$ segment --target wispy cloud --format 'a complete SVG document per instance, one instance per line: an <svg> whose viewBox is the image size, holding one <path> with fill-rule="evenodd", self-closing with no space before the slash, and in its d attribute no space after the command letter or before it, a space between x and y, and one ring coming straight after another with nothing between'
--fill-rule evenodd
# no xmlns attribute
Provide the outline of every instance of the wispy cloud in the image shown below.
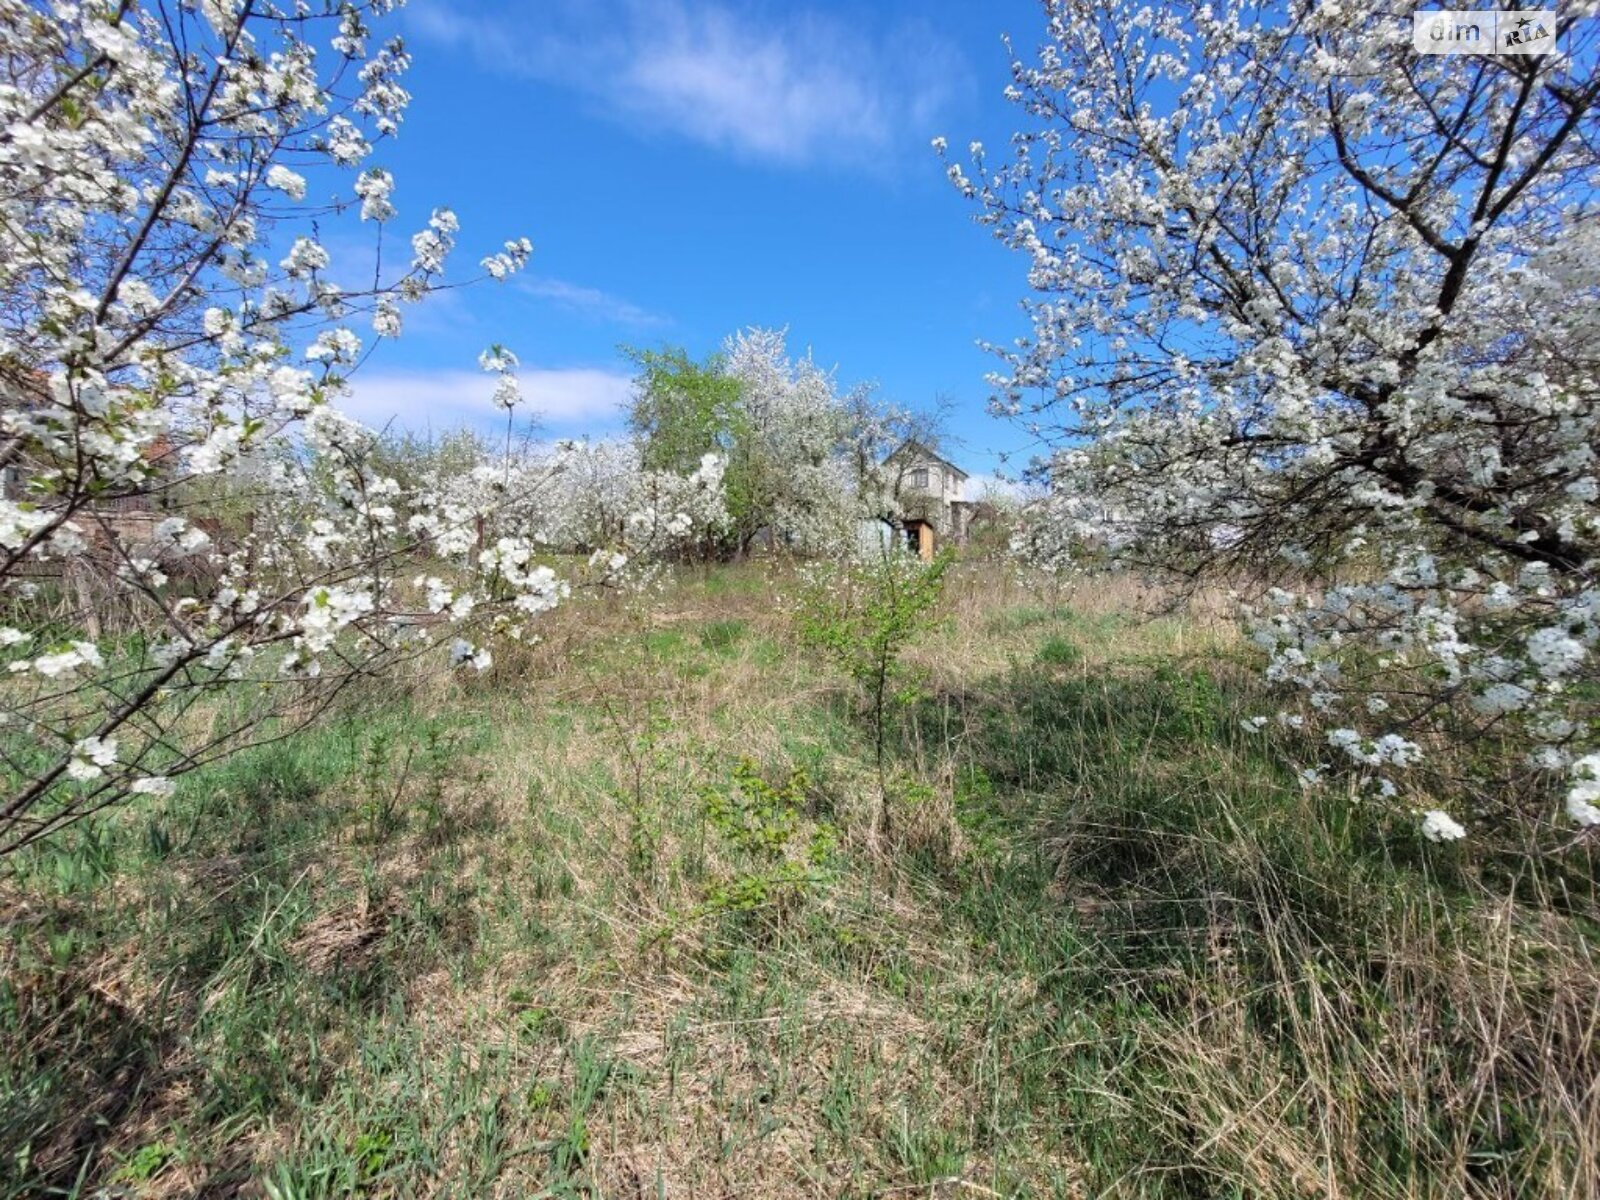
<svg viewBox="0 0 1600 1200"><path fill-rule="evenodd" d="M670 323L667 318L602 290L548 277L529 277L518 280L518 287L528 294L597 321L641 328L659 327Z"/></svg>
<svg viewBox="0 0 1600 1200"><path fill-rule="evenodd" d="M338 404L341 410L373 427L393 426L417 432L466 426L493 430L504 427L505 414L491 402L494 379L486 373L455 370L421 370L409 372L358 373L352 381L352 393ZM524 399L517 411L518 418L535 417L544 426L565 434L603 433L616 427L625 411L632 391L632 378L624 372L600 368L522 369L519 374Z"/></svg>
<svg viewBox="0 0 1600 1200"><path fill-rule="evenodd" d="M426 39L463 48L488 67L577 89L613 119L650 130L666 130L746 158L792 166L832 163L880 165L897 150L924 146L940 113L957 94L971 88L969 71L956 48L924 22L873 28L865 13L847 22L816 12L781 8L759 15L708 0L623 0L605 5L556 0L511 14L465 3L432 1L408 9L412 31Z"/></svg>

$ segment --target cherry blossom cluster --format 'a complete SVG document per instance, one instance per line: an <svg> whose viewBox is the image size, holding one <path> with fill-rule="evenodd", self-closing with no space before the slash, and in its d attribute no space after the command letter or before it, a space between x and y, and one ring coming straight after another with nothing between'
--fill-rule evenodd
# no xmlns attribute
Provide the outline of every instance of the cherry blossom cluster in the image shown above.
<svg viewBox="0 0 1600 1200"><path fill-rule="evenodd" d="M1418 56L1410 48L1412 6L1293 3L1275 20L1239 0L1197 8L1049 0L1047 43L1034 59L1015 58L1010 96L1031 118L998 166L980 144L947 171L997 237L1028 258L1032 333L998 352L994 410L1020 422L1043 442L1052 492L1024 528L1021 548L1042 563L1127 563L1191 583L1220 580L1244 594L1246 628L1268 658L1268 678L1297 698L1276 717L1317 733L1324 752L1304 777L1346 776L1367 794L1419 813L1423 836L1443 842L1482 826L1530 820L1596 825L1594 673L1600 624L1600 96L1593 0L1561 9L1558 55L1520 57ZM1467 742L1506 749L1494 782L1462 778L1453 749Z"/></svg>
<svg viewBox="0 0 1600 1200"><path fill-rule="evenodd" d="M788 356L786 331L751 327L727 338L723 351L724 371L739 383L743 427L734 453L759 521L783 534L791 548L803 552L831 552L849 544L855 520L864 514L859 464L847 453L851 428L851 396L841 396L832 373L817 364L809 353L796 359Z"/></svg>
<svg viewBox="0 0 1600 1200"><path fill-rule="evenodd" d="M455 215L441 206L412 234L403 263L336 264L322 230L381 231L400 220L395 176L373 158L404 120L408 56L398 38L375 39L393 0L204 0L134 0L118 5L0 0L0 37L8 65L0 91L0 540L0 750L11 784L0 800L0 855L132 795L164 796L180 774L321 713L351 680L439 644L458 665L488 668L494 636L520 637L572 588L542 557L531 477L478 479L471 495L401 480L385 469L381 438L338 411L350 377L379 340L400 336L404 311L440 288L461 232ZM518 403L515 354L496 345L482 359L508 412ZM483 279L505 279L528 262L530 243L515 238L482 260ZM709 465L684 489L715 493L717 469Z"/></svg>

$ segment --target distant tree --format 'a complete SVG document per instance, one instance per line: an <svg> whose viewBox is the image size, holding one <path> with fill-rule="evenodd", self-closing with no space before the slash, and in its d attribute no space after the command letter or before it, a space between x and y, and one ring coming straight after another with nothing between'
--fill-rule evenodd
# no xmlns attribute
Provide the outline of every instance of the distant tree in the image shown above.
<svg viewBox="0 0 1600 1200"><path fill-rule="evenodd" d="M628 352L640 369L630 421L644 470L688 470L707 452L726 456L723 484L728 522L705 547L709 554L746 554L757 537L766 532L799 549L841 539L860 505L859 475L851 470L850 455L855 399L838 395L832 376L808 357L790 359L784 332L752 328L729 337L721 351L697 362L680 348Z"/></svg>
<svg viewBox="0 0 1600 1200"><path fill-rule="evenodd" d="M740 434L731 451L727 487L733 539L741 553L763 529L782 535L796 547L816 549L839 540L858 507L844 453L848 435L848 410L838 395L833 377L808 356L790 359L784 331L751 328L731 336L724 345L726 372L740 384Z"/></svg>
<svg viewBox="0 0 1600 1200"><path fill-rule="evenodd" d="M912 465L907 456L895 456L894 452L912 442L939 453L945 441L948 418L954 404L948 396L939 394L931 408L919 409L887 401L871 388L856 388L844 398L849 455L857 489L866 515L891 519L898 514L901 493Z"/></svg>
<svg viewBox="0 0 1600 1200"><path fill-rule="evenodd" d="M393 478L408 490L422 486L437 477L466 476L504 451L505 447L475 430L462 428L438 433L419 433L409 430L384 431L373 448L372 462L375 469Z"/></svg>
<svg viewBox="0 0 1600 1200"><path fill-rule="evenodd" d="M728 521L722 486L726 457L708 452L687 472L645 469L638 444L617 439L564 444L547 456L529 461L533 477L527 486L538 486L540 478L548 481L538 520L530 526L538 540L551 547L597 554L604 560L613 548L631 555L705 556L708 547L719 545ZM512 488L519 491L524 485L513 481Z"/></svg>
<svg viewBox="0 0 1600 1200"><path fill-rule="evenodd" d="M629 427L640 447L645 470L691 471L705 453L727 454L739 438L742 428L739 381L726 373L722 356L714 354L698 363L681 347L666 347L660 350L623 348L639 370L629 414Z"/></svg>
<svg viewBox="0 0 1600 1200"><path fill-rule="evenodd" d="M800 552L836 551L853 543L859 519L894 515L905 464L889 456L909 440L937 446L949 406L942 397L932 410L923 411L885 402L869 385L841 392L833 375L808 354L791 357L785 331L752 327L729 336L720 351L698 362L680 348L627 351L640 370L630 418L641 470L691 471L703 455L713 452L727 459L722 485L727 522L719 527L704 526L709 555L743 555L764 535Z"/></svg>

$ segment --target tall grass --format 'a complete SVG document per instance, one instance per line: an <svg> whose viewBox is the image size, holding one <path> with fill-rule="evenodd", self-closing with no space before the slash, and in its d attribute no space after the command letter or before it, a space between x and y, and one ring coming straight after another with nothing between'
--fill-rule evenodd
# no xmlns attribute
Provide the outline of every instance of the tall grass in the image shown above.
<svg viewBox="0 0 1600 1200"><path fill-rule="evenodd" d="M785 608L783 575L765 566L686 579L648 610L603 605L553 621L544 644L503 660L486 680L428 679L364 702L342 721L188 778L177 796L94 823L21 857L0 885L0 1195L213 1195L1426 1197L1598 1195L1594 862L1583 844L1535 857L1516 845L1422 843L1411 825L1335 793L1303 791L1292 770L1313 748L1239 729L1260 704L1254 670L1223 625L1202 617L1146 619L1149 597L1129 580L1077 593L966 567L954 573L939 628L914 648L923 697L896 710L886 743L895 783L886 796L848 684L800 644ZM894 805L889 837L871 836L877 804Z"/></svg>

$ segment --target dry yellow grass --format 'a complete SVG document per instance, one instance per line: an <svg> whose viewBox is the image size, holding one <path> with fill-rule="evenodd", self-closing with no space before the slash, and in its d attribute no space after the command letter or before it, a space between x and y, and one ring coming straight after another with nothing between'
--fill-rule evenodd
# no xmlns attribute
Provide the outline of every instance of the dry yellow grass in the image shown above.
<svg viewBox="0 0 1600 1200"><path fill-rule="evenodd" d="M1059 585L972 566L954 572L939 623L909 649L923 693L895 719L891 840L869 837L880 785L846 685L795 640L786 575L767 566L691 579L639 606L617 598L555 614L538 645L503 655L487 679L414 675L343 725L209 774L162 811L131 812L6 884L8 1015L0 1014L5 1147L27 1146L34 1180L77 1175L143 1195L628 1196L1594 1196L1596 1005L1579 871L1523 879L1516 894L1297 790L1275 749L1234 734L1256 686L1221 608L1160 617L1165 598L1131 580ZM778 790L804 771L792 827L777 820L770 853L718 826L705 795L730 788L742 761ZM149 849L153 824L174 848Z"/></svg>

